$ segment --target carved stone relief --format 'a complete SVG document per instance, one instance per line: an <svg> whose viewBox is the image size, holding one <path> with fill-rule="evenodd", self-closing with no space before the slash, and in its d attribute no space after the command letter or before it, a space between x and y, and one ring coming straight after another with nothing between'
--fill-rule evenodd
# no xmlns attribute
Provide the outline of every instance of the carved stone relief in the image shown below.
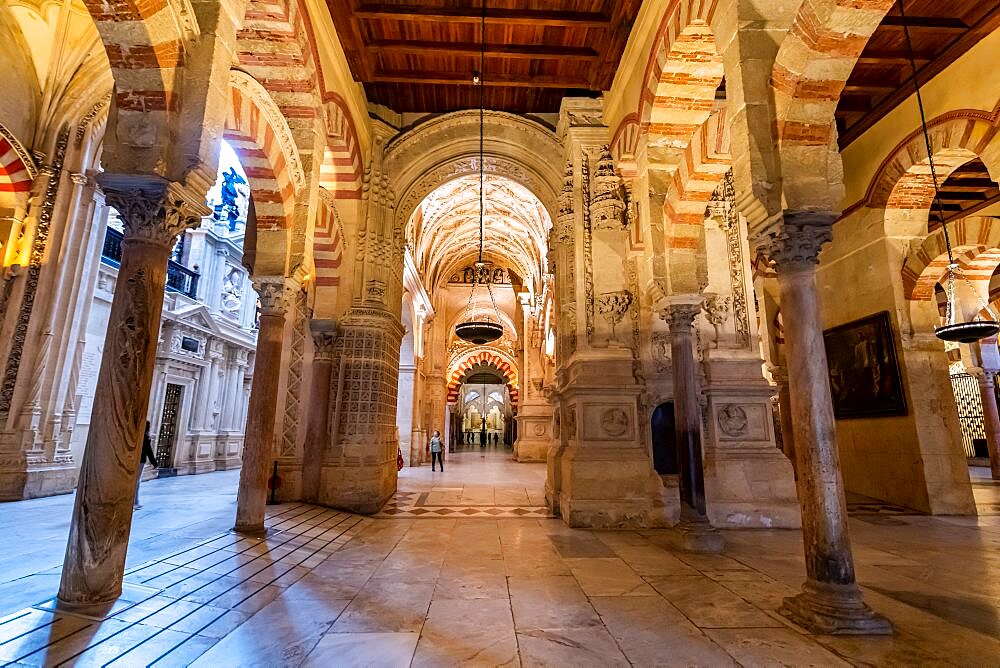
<svg viewBox="0 0 1000 668"><path fill-rule="evenodd" d="M633 301L631 293L626 290L622 290L601 294L598 298L597 308L599 313L610 324L612 331L612 338L616 338L616 326L620 323L631 306Z"/></svg>
<svg viewBox="0 0 1000 668"><path fill-rule="evenodd" d="M619 408L609 408L602 413L600 421L601 427L605 434L614 437L622 437L629 429L629 423L628 414L623 410Z"/></svg>

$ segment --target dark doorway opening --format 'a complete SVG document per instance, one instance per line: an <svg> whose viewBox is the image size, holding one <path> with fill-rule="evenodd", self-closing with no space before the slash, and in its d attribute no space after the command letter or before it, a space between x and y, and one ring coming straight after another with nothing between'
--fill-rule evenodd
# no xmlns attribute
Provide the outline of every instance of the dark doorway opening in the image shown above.
<svg viewBox="0 0 1000 668"><path fill-rule="evenodd" d="M674 410L674 404L671 400L661 404L654 410L651 419L653 462L655 471L661 475L678 473L677 452Z"/></svg>

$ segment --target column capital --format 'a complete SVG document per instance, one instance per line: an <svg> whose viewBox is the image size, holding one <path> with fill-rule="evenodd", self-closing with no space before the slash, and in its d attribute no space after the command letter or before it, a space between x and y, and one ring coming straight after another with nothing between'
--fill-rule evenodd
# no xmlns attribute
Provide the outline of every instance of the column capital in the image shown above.
<svg viewBox="0 0 1000 668"><path fill-rule="evenodd" d="M702 306L700 297L689 299L672 301L664 308L660 310L659 315L667 324L671 333L688 331L692 328L694 319L701 310Z"/></svg>
<svg viewBox="0 0 1000 668"><path fill-rule="evenodd" d="M333 361L334 345L339 334L335 320L331 319L310 319L309 324L310 331L314 342L314 360Z"/></svg>
<svg viewBox="0 0 1000 668"><path fill-rule="evenodd" d="M287 311L291 303L293 294L298 287L296 282L285 277L262 277L253 280L253 285L259 296L261 305L261 315L274 315L283 316Z"/></svg>
<svg viewBox="0 0 1000 668"><path fill-rule="evenodd" d="M124 224L126 241L139 240L161 246L170 251L178 234L199 225L203 216L208 214L208 208L179 183L157 180L102 174L100 180L107 204L117 210Z"/></svg>
<svg viewBox="0 0 1000 668"><path fill-rule="evenodd" d="M783 216L753 236L752 242L755 247L775 263L778 271L802 269L816 265L821 247L832 239L832 225L839 216L837 212L805 211L786 211Z"/></svg>

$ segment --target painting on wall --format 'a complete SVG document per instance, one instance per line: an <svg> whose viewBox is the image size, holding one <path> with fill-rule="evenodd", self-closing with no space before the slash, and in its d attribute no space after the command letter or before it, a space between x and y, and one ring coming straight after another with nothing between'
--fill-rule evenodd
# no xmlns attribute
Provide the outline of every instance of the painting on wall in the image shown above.
<svg viewBox="0 0 1000 668"><path fill-rule="evenodd" d="M831 391L835 417L839 419L906 415L907 410L900 372L897 360L889 313L885 311L832 328L823 332L829 367Z"/></svg>

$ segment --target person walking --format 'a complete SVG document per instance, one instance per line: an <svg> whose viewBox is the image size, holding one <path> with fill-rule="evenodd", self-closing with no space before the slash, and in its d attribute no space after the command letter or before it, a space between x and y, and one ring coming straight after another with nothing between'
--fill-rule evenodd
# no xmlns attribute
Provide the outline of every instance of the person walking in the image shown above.
<svg viewBox="0 0 1000 668"><path fill-rule="evenodd" d="M444 469L443 460L443 451L442 442L439 431L435 430L429 444L432 460L432 471L435 471L435 465L439 463L442 473Z"/></svg>
<svg viewBox="0 0 1000 668"><path fill-rule="evenodd" d="M159 469L156 459L155 454L151 446L150 427L150 423L147 419L145 427L140 458L137 473L136 489L133 508L137 510L143 508L139 502L139 490L145 463L150 463L155 469Z"/></svg>

